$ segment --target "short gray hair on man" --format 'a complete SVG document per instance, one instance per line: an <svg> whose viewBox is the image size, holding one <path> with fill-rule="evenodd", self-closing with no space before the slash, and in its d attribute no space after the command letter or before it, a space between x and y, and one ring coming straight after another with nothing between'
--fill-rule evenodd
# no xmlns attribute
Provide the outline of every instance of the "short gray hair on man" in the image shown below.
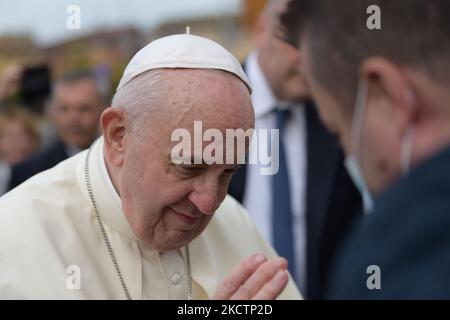
<svg viewBox="0 0 450 320"><path fill-rule="evenodd" d="M162 82L164 69L153 69L138 75L115 93L112 100L112 107L118 107L125 111L125 113L132 131L137 132L141 131L147 119L147 113L156 106L157 106L162 94Z"/></svg>
<svg viewBox="0 0 450 320"><path fill-rule="evenodd" d="M160 111L163 107L163 94L167 94L167 90L164 90L164 85L167 85L169 74L168 69L155 69L144 72L132 79L125 85L116 92L112 100L112 107L116 107L120 108L124 111L132 132L142 132L148 118L148 113L157 109ZM226 71L217 69L201 69L201 70L222 75L232 74ZM244 82L233 74L235 79L237 79L244 84Z"/></svg>

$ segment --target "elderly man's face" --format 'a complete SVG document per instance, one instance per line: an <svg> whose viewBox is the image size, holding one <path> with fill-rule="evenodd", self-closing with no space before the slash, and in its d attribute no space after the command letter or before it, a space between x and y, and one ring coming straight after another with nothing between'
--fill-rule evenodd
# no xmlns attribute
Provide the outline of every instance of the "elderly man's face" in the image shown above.
<svg viewBox="0 0 450 320"><path fill-rule="evenodd" d="M137 236L150 246L159 250L168 250L181 247L187 244L204 230L215 211L225 198L231 177L237 167L236 162L231 164L190 164L175 165L171 158L172 149L176 143L171 140L172 131L182 128L189 130L194 140L194 121L202 121L203 132L210 128L217 128L225 135L225 129L248 129L253 127L253 112L249 93L242 81L230 74L221 71L213 72L206 70L168 70L169 76L162 92L161 104L150 116L141 132L127 134L123 166L120 173L120 190L124 211L131 226ZM224 158L227 151L223 148ZM203 147L209 143L203 143Z"/></svg>

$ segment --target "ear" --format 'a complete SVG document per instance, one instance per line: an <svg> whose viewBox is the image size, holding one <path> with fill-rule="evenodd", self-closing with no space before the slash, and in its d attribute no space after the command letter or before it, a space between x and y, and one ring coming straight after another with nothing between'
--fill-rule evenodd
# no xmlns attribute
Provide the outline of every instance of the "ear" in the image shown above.
<svg viewBox="0 0 450 320"><path fill-rule="evenodd" d="M109 107L103 111L100 120L101 125L104 137L105 156L110 163L117 167L121 167L124 161L126 132L124 111L121 109L113 107Z"/></svg>
<svg viewBox="0 0 450 320"><path fill-rule="evenodd" d="M415 93L413 84L406 75L404 70L399 66L383 58L369 58L363 62L361 69L361 76L367 82L368 86L367 108L373 107L379 109L384 108L385 116L390 118L390 123L395 123L399 133L402 137L412 121L413 123L417 111Z"/></svg>

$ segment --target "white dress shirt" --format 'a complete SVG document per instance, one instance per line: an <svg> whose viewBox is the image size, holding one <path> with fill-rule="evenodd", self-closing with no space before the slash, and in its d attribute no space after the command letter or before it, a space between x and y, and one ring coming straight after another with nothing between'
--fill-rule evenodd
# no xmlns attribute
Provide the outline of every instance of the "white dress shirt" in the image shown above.
<svg viewBox="0 0 450 320"><path fill-rule="evenodd" d="M306 130L304 105L298 104L282 104L290 109L290 116L285 128L284 141L288 169L291 197L291 206L293 214L293 228L295 263L297 272L296 276L300 290L304 290L306 247L305 208L306 194L305 190L306 184ZM257 164L249 164L247 174L243 204L253 219L265 239L273 244L272 229L272 175L262 175L260 170L263 165L258 162ZM257 52L252 52L246 62L246 71L253 88L252 99L255 112L255 128L256 132L260 129L274 129L276 125L276 114L272 112L279 103L273 93L264 75L258 62ZM257 154L257 144L252 142L250 146L249 157Z"/></svg>

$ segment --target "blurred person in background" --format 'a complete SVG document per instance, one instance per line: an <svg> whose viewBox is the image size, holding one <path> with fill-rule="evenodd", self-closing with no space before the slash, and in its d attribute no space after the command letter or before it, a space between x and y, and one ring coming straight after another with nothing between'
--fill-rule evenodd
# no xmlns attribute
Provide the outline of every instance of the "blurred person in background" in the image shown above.
<svg viewBox="0 0 450 320"><path fill-rule="evenodd" d="M51 88L51 78L49 66L45 63L41 63L29 65L24 65L12 62L5 67L0 76L0 109L19 104L24 108L28 110L37 116L44 117L44 105L50 94Z"/></svg>
<svg viewBox="0 0 450 320"><path fill-rule="evenodd" d="M19 96L20 84L20 80L22 76L23 71L23 67L19 64L11 63L5 67L0 76L0 110L1 110L7 107L11 100L17 99L18 94Z"/></svg>
<svg viewBox="0 0 450 320"><path fill-rule="evenodd" d="M301 65L322 119L328 128L337 134L355 170L355 180L368 189L374 199L373 210L357 222L337 257L332 271L333 277L328 285L327 297L343 299L450 299L450 293L450 45L450 21L448 17L450 2L446 0L349 0L345 1L325 0L293 0L282 20L291 41L298 42L304 55ZM382 14L380 30L370 30L365 22L372 16L365 12L374 4Z"/></svg>
<svg viewBox="0 0 450 320"><path fill-rule="evenodd" d="M245 61L245 70L253 87L252 100L255 111L255 129L280 129L280 155L279 172L275 175L264 175L260 173L262 164L247 165L238 171L231 181L229 193L241 202L248 211L265 238L274 246L278 253L288 259L290 271L306 298L315 299L323 298L324 280L327 276L329 263L339 242L355 215L359 212L360 198L347 173L343 163L343 154L334 136L327 131L320 121L313 103L310 99L308 88L298 66L303 55L296 48L278 39L276 33L279 28L278 15L285 10L287 0L271 0L260 15L256 25L257 33L257 46ZM258 151L253 143L248 156L256 155Z"/></svg>
<svg viewBox="0 0 450 320"><path fill-rule="evenodd" d="M34 121L40 132L41 139L40 148L46 148L54 141L55 137L54 127L50 122L43 111L45 105L50 95L51 87L51 82L50 67L45 63L28 65L15 62L9 62L0 74L0 110L14 109L18 104L32 116Z"/></svg>
<svg viewBox="0 0 450 320"><path fill-rule="evenodd" d="M47 112L49 120L56 128L57 138L53 144L40 153L15 166L12 170L9 189L12 189L35 174L50 168L69 157L89 147L99 134L99 118L103 108L102 100L93 75L88 71L75 71L65 75L55 83L52 94L47 108Z"/></svg>
<svg viewBox="0 0 450 320"><path fill-rule="evenodd" d="M8 184L11 173L11 168L36 152L40 145L40 134L34 118L26 111L22 108L15 107L17 108L11 108L0 113L0 196L7 191Z"/></svg>

